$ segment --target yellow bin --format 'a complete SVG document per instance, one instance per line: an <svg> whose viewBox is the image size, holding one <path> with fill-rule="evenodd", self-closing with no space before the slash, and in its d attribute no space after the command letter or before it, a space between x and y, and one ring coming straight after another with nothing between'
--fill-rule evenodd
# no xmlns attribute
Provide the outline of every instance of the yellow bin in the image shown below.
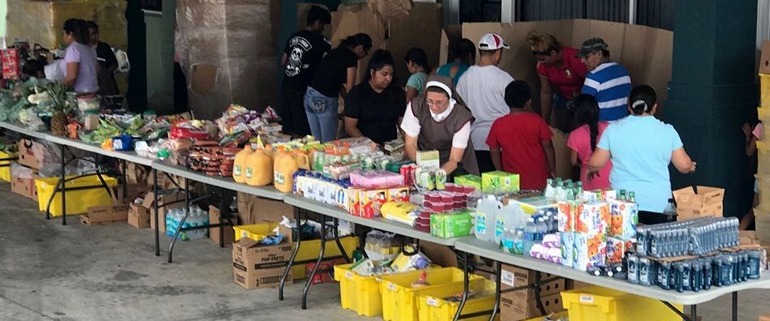
<svg viewBox="0 0 770 321"><path fill-rule="evenodd" d="M353 264L334 265L334 276L335 280L340 282L340 295L342 308L352 310L363 316L376 316L382 314L382 299L380 294L379 281L379 277L375 276L362 276L351 270Z"/></svg>
<svg viewBox="0 0 770 321"><path fill-rule="evenodd" d="M77 215L86 213L89 207L100 206L108 206L113 204L113 200L111 196L103 186L97 176L92 175L90 176L80 177L66 182L66 188L74 188L90 186L95 186L97 187L79 190L67 190L66 194L66 211L67 215ZM35 179L35 183L38 195L39 210L45 212L50 198L54 191L59 180L58 176L48 178L39 178ZM50 207L50 214L54 217L62 215L62 203L61 192L57 192L52 201ZM109 188L113 190L117 185L117 179L102 174L102 177Z"/></svg>
<svg viewBox="0 0 770 321"><path fill-rule="evenodd" d="M451 283L449 284L422 289L415 289L414 293L417 302L418 316L418 321L451 321L459 307L459 301L452 301L445 299L460 294L463 290L463 283ZM477 294L477 295L467 300L463 309L462 314L466 314L487 311L491 312L495 302L495 282L482 278L480 279L470 280L469 289ZM485 321L489 320L489 314L463 320L478 321ZM495 320L499 320L500 315L497 314Z"/></svg>
<svg viewBox="0 0 770 321"><path fill-rule="evenodd" d="M250 238L254 240L259 241L263 239L269 235L273 235L273 231L278 225L278 223L270 222L272 223L233 226L234 231L235 241L237 241L243 238Z"/></svg>
<svg viewBox="0 0 770 321"><path fill-rule="evenodd" d="M760 106L764 108L770 108L770 75L766 74L760 74L760 93L761 95ZM760 115L760 120L762 120L762 115Z"/></svg>
<svg viewBox="0 0 770 321"><path fill-rule="evenodd" d="M382 312L384 320L389 321L418 321L417 308L414 293L415 288L422 290L437 286L458 282L462 283L464 278L462 270L454 267L447 268L440 268L427 271L427 281L430 285L425 287L413 288L412 284L418 280L422 271L417 271L391 275L385 275L381 277L380 287L380 291L382 298ZM470 273L471 280L484 278L484 277Z"/></svg>
<svg viewBox="0 0 770 321"><path fill-rule="evenodd" d="M3 161L0 161L0 174L0 180L6 181L9 182L11 181L11 174L10 170L11 170L10 164L11 162L7 160ZM16 157L16 155L0 151L0 159L5 159L9 158Z"/></svg>
<svg viewBox="0 0 770 321"><path fill-rule="evenodd" d="M615 290L594 286L561 292L563 305L568 311L570 321L646 321L650 320L661 321L681 321L681 317L671 310L660 301ZM673 305L681 310L682 305Z"/></svg>

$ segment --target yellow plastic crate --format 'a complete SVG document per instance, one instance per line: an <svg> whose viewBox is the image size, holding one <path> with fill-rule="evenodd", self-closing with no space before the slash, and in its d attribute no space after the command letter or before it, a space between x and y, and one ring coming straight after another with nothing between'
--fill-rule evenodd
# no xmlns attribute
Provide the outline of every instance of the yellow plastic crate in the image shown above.
<svg viewBox="0 0 770 321"><path fill-rule="evenodd" d="M382 299L380 294L379 279L377 276L362 276L350 270L353 264L345 264L334 266L334 276L335 280L340 282L340 290L341 304L342 308L352 310L363 316L377 316L382 314Z"/></svg>
<svg viewBox="0 0 770 321"><path fill-rule="evenodd" d="M78 190L67 190L66 194L66 215L75 215L86 214L88 207L103 206L108 206L113 204L113 200L111 196L103 186L97 176L86 176L70 180L65 183L66 188L73 188L91 186L98 186L93 188ZM58 177L51 177L49 178L39 178L35 179L35 184L38 194L39 210L45 212L50 198L53 194L59 179ZM61 192L57 192L52 201L50 207L50 214L54 217L63 215L62 210L62 201ZM117 185L117 179L103 175L102 177L109 188L114 189Z"/></svg>
<svg viewBox="0 0 770 321"><path fill-rule="evenodd" d="M561 292L563 305L568 311L570 321L645 321L649 320L664 321L678 321L682 319L660 301L606 288L593 286ZM682 310L681 305L673 305Z"/></svg>
<svg viewBox="0 0 770 321"><path fill-rule="evenodd" d="M459 306L459 302L447 301L445 298L461 294L463 290L463 282L457 282L444 285L423 289L415 289L414 293L417 302L418 316L418 321L452 321ZM467 300L463 309L462 314L466 314L485 311L491 311L494 306L495 296L494 297L495 283L482 277L481 279L470 280L469 285L470 290L479 294ZM489 315L482 315L477 317L466 319L472 321L484 321L489 320ZM499 313L495 318L499 321Z"/></svg>
<svg viewBox="0 0 770 321"><path fill-rule="evenodd" d="M387 321L418 321L416 301L414 294L414 289L428 289L432 287L443 285L451 283L462 282L464 278L462 270L454 267L434 269L427 271L427 282L431 285L426 287L414 288L411 285L420 278L421 271L417 271L391 275L381 276L380 291L382 299L382 309L383 319ZM483 278L482 276L471 274L470 277L471 280Z"/></svg>
<svg viewBox="0 0 770 321"><path fill-rule="evenodd" d="M760 106L763 107L770 108L770 74L759 74L760 78L760 89L761 95Z"/></svg>
<svg viewBox="0 0 770 321"><path fill-rule="evenodd" d="M268 223L247 225L233 226L235 238L235 242L243 238L250 238L258 241L264 238L269 235L273 234L273 230L278 226L278 223L272 222Z"/></svg>
<svg viewBox="0 0 770 321"><path fill-rule="evenodd" d="M6 181L9 182L11 181L11 174L10 169L11 169L10 165L11 161L0 161L0 165L2 165L2 167L0 167L0 180ZM11 158L16 156L15 154L11 154L4 152L0 151L0 159L4 159Z"/></svg>

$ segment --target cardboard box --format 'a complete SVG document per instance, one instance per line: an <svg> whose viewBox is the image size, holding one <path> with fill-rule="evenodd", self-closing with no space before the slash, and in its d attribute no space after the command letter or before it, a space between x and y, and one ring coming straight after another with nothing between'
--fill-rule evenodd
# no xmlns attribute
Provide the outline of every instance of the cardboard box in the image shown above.
<svg viewBox="0 0 770 321"><path fill-rule="evenodd" d="M760 315L758 321L770 321L770 314L762 314L764 315Z"/></svg>
<svg viewBox="0 0 770 321"><path fill-rule="evenodd" d="M723 201L725 189L721 188L700 186L681 188L672 192L677 205L677 219L679 220L697 217L710 216L723 217Z"/></svg>
<svg viewBox="0 0 770 321"><path fill-rule="evenodd" d="M610 228L610 219L611 221L610 210L608 204L603 202L596 203L592 203L579 205L578 209L576 225L576 232L592 235L599 234L605 234L609 232Z"/></svg>
<svg viewBox="0 0 770 321"><path fill-rule="evenodd" d="M35 185L35 178L37 178L37 171L33 169L20 165L19 163L13 162L11 165L11 191L15 193L36 201L38 201L37 189Z"/></svg>
<svg viewBox="0 0 770 321"><path fill-rule="evenodd" d="M605 234L594 234L574 233L574 250L574 268L582 271L586 271L588 267L604 265L606 260L606 238Z"/></svg>
<svg viewBox="0 0 770 321"><path fill-rule="evenodd" d="M543 315L537 306L537 301L533 299L533 300L522 301L522 299L514 296L510 293L502 293L500 300L500 321L519 321L525 319L537 317ZM564 311L563 305L561 299L561 294L558 293L554 294L541 296L541 302L545 310L546 314L555 313Z"/></svg>
<svg viewBox="0 0 770 321"><path fill-rule="evenodd" d="M280 278L291 255L292 251L290 243L284 242L278 245L270 246L262 246L256 241L246 238L244 238L233 244L232 257L233 261L234 281L237 284L247 289L275 287L279 284ZM289 277L288 281L290 281L291 275Z"/></svg>
<svg viewBox="0 0 770 321"><path fill-rule="evenodd" d="M267 199L239 192L237 196L238 210L238 220L237 224L242 225L257 224L267 221L276 222L280 222L284 216L291 218L294 217L293 207L281 201Z"/></svg>
<svg viewBox="0 0 770 321"><path fill-rule="evenodd" d="M144 207L140 204L131 203L129 204L128 219L127 217L128 224L137 228L148 228L151 226L150 221L150 214L148 209Z"/></svg>
<svg viewBox="0 0 770 321"><path fill-rule="evenodd" d="M760 244L756 231L739 230L739 234L740 244L743 245L747 245Z"/></svg>
<svg viewBox="0 0 770 321"><path fill-rule="evenodd" d="M619 200L611 200L608 201L610 209L610 222L609 235L625 240L631 239L636 237L636 227L638 223L638 204Z"/></svg>
<svg viewBox="0 0 770 321"><path fill-rule="evenodd" d="M222 232L224 243L225 245L232 244L235 240L235 234L234 230L231 226L227 225L222 228L223 234ZM221 211L215 206L211 205L209 208L209 223L212 225L217 224L221 222ZM213 227L209 229L209 237L214 243L219 244L220 240L220 227Z"/></svg>
<svg viewBox="0 0 770 321"><path fill-rule="evenodd" d="M23 166L37 170L43 166L43 162L47 149L45 146L29 139L20 139L18 143L18 158L17 162Z"/></svg>
<svg viewBox="0 0 770 321"><path fill-rule="evenodd" d="M485 172L481 174L481 186L483 192L518 192L520 189L519 175L502 171Z"/></svg>
<svg viewBox="0 0 770 321"><path fill-rule="evenodd" d="M158 203L159 207L158 209L159 215L158 220L160 225L159 229L162 233L166 231L166 214L168 210L176 208L184 208L184 199L185 197L183 193L170 193L168 194L160 194L158 197ZM142 206L149 209L151 220L150 218L151 229L156 229L154 217L155 216L154 201L154 192L148 192L145 196Z"/></svg>
<svg viewBox="0 0 770 321"><path fill-rule="evenodd" d="M536 271L505 264L501 264L501 290L504 290L534 283ZM566 281L563 277L556 280L548 282L541 285L541 297L559 293L565 289L566 285ZM510 294L514 297L521 299L520 301L528 301L535 298L535 290L531 288L526 290L521 290L505 293ZM556 277L547 273L541 273L541 281L548 280Z"/></svg>
<svg viewBox="0 0 770 321"><path fill-rule="evenodd" d="M104 206L88 207L86 215L81 215L81 222L88 225L95 224L117 222L126 222L128 218L129 206L125 204L117 204L119 205Z"/></svg>
<svg viewBox="0 0 770 321"><path fill-rule="evenodd" d="M315 275L311 281L312 284L331 283L335 282L334 280L333 273L334 269L332 268L336 265L342 264L346 264L345 260L341 258L335 259L322 261L319 265ZM306 275L310 275L314 266L316 262L306 263Z"/></svg>

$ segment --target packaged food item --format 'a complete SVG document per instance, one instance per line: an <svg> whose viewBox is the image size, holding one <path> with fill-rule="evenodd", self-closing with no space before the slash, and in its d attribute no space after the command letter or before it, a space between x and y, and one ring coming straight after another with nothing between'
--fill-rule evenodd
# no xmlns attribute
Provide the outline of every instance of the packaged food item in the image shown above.
<svg viewBox="0 0 770 321"><path fill-rule="evenodd" d="M618 263L622 262L623 257L626 250L626 241L618 238L612 237L607 237L607 259L606 264L614 263Z"/></svg>
<svg viewBox="0 0 770 321"><path fill-rule="evenodd" d="M557 220L558 218L558 231L563 232L570 232L575 231L576 227L575 226L577 219L578 203L573 201L562 201L558 203Z"/></svg>
<svg viewBox="0 0 770 321"><path fill-rule="evenodd" d="M457 176L454 179L454 183L457 185L464 186L468 186L476 188L477 190L481 190L482 188L482 178L479 176L474 175L470 174L465 174L467 175Z"/></svg>
<svg viewBox="0 0 770 321"><path fill-rule="evenodd" d="M635 203L619 200L610 200L609 202L611 221L610 230L609 232L611 236L615 236L624 239L630 239L636 237L636 227L638 223L638 205Z"/></svg>
<svg viewBox="0 0 770 321"><path fill-rule="evenodd" d="M371 218L376 217L381 215L380 210L381 206L387 202L388 190L384 189L376 189L372 190L364 190L359 192L360 210L359 216L367 218Z"/></svg>
<svg viewBox="0 0 770 321"><path fill-rule="evenodd" d="M567 266L572 268L575 263L575 258L574 251L575 241L574 232L560 232L559 234L561 238L561 261L562 265Z"/></svg>
<svg viewBox="0 0 770 321"><path fill-rule="evenodd" d="M599 202L601 203L593 203L583 204L579 206L576 224L576 232L592 235L599 234L605 234L608 232L609 228L610 215L607 203Z"/></svg>
<svg viewBox="0 0 770 321"><path fill-rule="evenodd" d="M584 272L588 267L597 266L603 266L606 262L606 239L604 234L598 234L574 233L575 255L575 264L573 267Z"/></svg>
<svg viewBox="0 0 770 321"><path fill-rule="evenodd" d="M494 171L492 172L482 173L481 178L481 188L483 192L487 193L510 192L518 192L520 189L519 175L500 171Z"/></svg>

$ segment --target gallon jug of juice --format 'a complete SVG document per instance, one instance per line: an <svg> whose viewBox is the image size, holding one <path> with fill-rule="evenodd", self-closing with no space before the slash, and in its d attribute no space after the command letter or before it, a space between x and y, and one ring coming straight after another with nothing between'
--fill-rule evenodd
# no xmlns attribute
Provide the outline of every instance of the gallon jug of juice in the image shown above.
<svg viewBox="0 0 770 321"><path fill-rule="evenodd" d="M310 169L310 156L309 156L307 151L301 150L294 150L292 155L296 162L299 169L311 170Z"/></svg>
<svg viewBox="0 0 770 321"><path fill-rule="evenodd" d="M253 186L263 186L268 185L272 182L273 176L273 164L271 156L268 155L265 149L259 148L246 158L245 173L246 183Z"/></svg>
<svg viewBox="0 0 770 321"><path fill-rule="evenodd" d="M245 165L247 157L253 153L254 151L251 146L251 144L246 144L243 150L240 151L236 154L233 169L233 178L236 182L241 183L246 183L245 170Z"/></svg>
<svg viewBox="0 0 770 321"><path fill-rule="evenodd" d="M291 152L284 150L280 150L275 153L273 177L274 187L280 191L286 193L291 192L293 188L293 175L298 169L297 162Z"/></svg>

